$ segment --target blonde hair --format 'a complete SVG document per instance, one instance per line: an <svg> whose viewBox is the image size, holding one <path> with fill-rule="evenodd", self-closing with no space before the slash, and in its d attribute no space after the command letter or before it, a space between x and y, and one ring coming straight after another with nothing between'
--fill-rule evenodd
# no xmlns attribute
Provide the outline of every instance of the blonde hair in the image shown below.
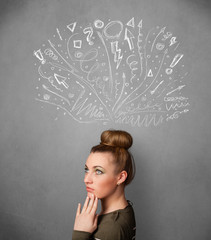
<svg viewBox="0 0 211 240"><path fill-rule="evenodd" d="M119 173L124 170L127 172L127 178L123 184L128 185L133 179L135 175L135 165L134 160L132 154L127 150L132 146L133 142L133 138L128 132L120 130L107 130L101 133L101 140L100 144L93 147L92 148L90 152L94 153L95 152L109 152L113 154L114 158L114 163L117 167L116 172Z"/></svg>

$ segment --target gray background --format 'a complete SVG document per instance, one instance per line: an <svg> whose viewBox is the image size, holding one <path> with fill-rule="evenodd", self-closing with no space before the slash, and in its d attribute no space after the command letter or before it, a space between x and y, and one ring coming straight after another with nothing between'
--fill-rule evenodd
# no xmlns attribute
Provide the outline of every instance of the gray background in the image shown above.
<svg viewBox="0 0 211 240"><path fill-rule="evenodd" d="M91 146L99 142L100 133L104 130L110 128L120 128L128 131L134 136L134 144L131 150L135 158L137 169L137 174L135 180L127 189L127 198L133 202L136 215L138 240L211 240L211 192L210 188L211 176L211 130L210 126L211 118L211 82L210 78L211 6L210 1L200 0L133 0L129 1L121 0L70 0L58 1L54 0L18 1L0 1L0 163L0 239L37 240L71 239L71 236L77 202L83 202L86 194L83 182L83 172L84 164ZM107 125L81 124L57 111L50 106L41 107L41 103L35 102L37 73L34 63L33 51L41 46L50 36L54 34L57 27L63 27L69 22L76 20L86 23L96 18L121 20L126 21L133 17L142 18L147 26L167 25L181 40L189 71L186 81L186 94L190 100L190 112L173 121L154 127L145 128L131 127L127 125L117 125L111 123ZM53 120L58 117L57 121Z"/></svg>

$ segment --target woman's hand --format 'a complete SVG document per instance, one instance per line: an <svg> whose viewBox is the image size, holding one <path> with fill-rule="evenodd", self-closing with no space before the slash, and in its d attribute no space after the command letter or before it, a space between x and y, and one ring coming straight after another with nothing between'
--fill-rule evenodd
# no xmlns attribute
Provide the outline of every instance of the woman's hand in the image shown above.
<svg viewBox="0 0 211 240"><path fill-rule="evenodd" d="M84 204L82 211L81 210L81 205L79 202L78 206L75 219L74 230L83 231L87 232L92 233L96 230L97 226L97 223L98 215L96 214L98 202L97 196L96 198L92 193L91 198L88 195L87 197Z"/></svg>

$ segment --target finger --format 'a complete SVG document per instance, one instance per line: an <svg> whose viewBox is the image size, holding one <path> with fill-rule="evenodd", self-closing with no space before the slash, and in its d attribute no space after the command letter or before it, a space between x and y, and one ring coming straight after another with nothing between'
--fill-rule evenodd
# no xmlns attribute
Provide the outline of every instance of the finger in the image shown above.
<svg viewBox="0 0 211 240"><path fill-rule="evenodd" d="M94 222L94 226L97 226L98 216L100 215L96 214L95 217Z"/></svg>
<svg viewBox="0 0 211 240"><path fill-rule="evenodd" d="M76 213L76 216L80 215L81 205L79 202Z"/></svg>
<svg viewBox="0 0 211 240"><path fill-rule="evenodd" d="M87 196L83 207L82 212L83 214L86 210L89 202L89 197Z"/></svg>
<svg viewBox="0 0 211 240"><path fill-rule="evenodd" d="M92 209L91 208L91 213L95 214L97 210L98 204L98 198L96 197L94 201Z"/></svg>
<svg viewBox="0 0 211 240"><path fill-rule="evenodd" d="M90 213L93 207L94 199L94 193L93 195L92 193L91 198L90 200L86 211L89 213Z"/></svg>

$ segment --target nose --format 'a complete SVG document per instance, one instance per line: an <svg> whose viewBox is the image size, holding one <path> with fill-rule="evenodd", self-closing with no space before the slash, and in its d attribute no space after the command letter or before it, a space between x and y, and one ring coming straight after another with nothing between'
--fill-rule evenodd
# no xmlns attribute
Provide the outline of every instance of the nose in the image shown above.
<svg viewBox="0 0 211 240"><path fill-rule="evenodd" d="M84 179L84 183L87 184L93 183L92 174L88 172L87 174L86 172Z"/></svg>

